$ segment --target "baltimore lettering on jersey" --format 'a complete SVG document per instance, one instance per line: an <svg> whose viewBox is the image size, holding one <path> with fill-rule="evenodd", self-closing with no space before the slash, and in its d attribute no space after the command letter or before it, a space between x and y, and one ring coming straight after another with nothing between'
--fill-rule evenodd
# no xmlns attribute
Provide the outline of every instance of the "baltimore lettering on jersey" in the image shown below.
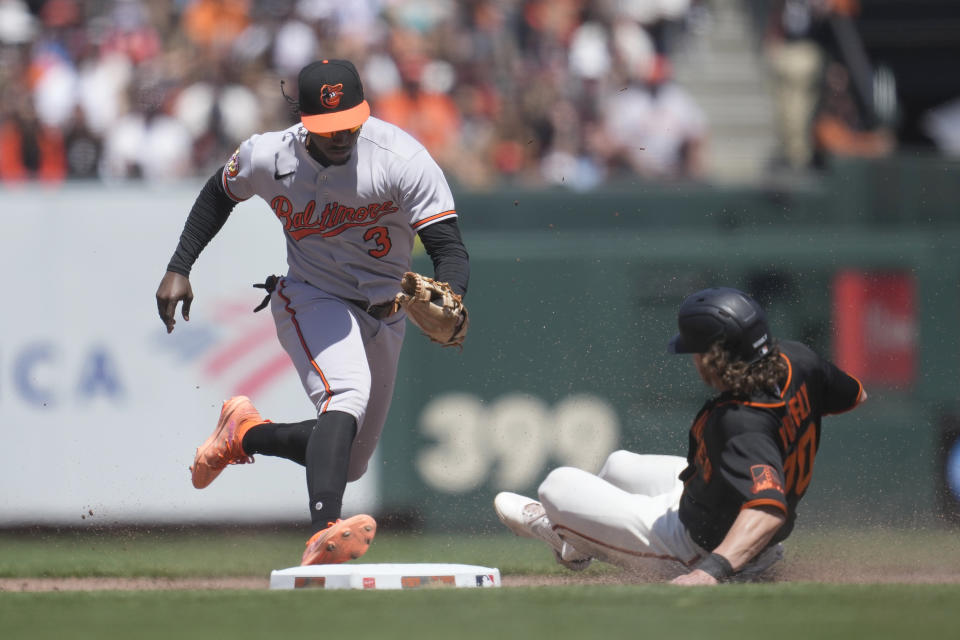
<svg viewBox="0 0 960 640"><path fill-rule="evenodd" d="M292 203L287 197L278 195L271 200L270 205L277 217L283 221L284 228L296 241L311 235L320 234L324 237L334 236L352 227L373 225L383 217L398 211L399 207L391 200L380 203L371 203L357 208L344 206L337 202L328 203L319 215L316 214L316 200L311 200L302 211L294 212Z"/></svg>

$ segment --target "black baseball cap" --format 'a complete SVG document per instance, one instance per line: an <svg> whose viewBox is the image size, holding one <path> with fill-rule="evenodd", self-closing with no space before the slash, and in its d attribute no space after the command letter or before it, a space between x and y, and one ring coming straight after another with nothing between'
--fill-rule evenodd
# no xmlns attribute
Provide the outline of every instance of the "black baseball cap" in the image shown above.
<svg viewBox="0 0 960 640"><path fill-rule="evenodd" d="M299 96L298 100L302 123L307 130L316 133L328 133L354 128L363 124L370 115L369 104L365 101L362 83L354 65L346 60L320 60L309 64L300 71L298 82Z"/></svg>
<svg viewBox="0 0 960 640"><path fill-rule="evenodd" d="M765 312L755 300L742 291L727 287L714 287L697 292L687 297L681 305L678 314L678 332L667 345L670 353L705 353L717 341L737 360L753 363L769 353L772 339Z"/></svg>

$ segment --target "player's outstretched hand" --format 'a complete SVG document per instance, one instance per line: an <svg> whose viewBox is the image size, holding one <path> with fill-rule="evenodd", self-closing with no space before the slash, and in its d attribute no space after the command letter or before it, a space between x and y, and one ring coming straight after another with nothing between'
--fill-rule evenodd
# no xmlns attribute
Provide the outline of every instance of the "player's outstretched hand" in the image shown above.
<svg viewBox="0 0 960 640"><path fill-rule="evenodd" d="M677 577L671 580L670 584L685 586L701 586L714 585L718 584L717 579L702 570L696 569L688 573Z"/></svg>
<svg viewBox="0 0 960 640"><path fill-rule="evenodd" d="M185 321L189 321L189 314L193 296L191 285L187 277L171 271L167 271L164 276L158 288L156 295L159 314L167 329L168 334L172 332L176 323L175 317L177 304L182 301L182 316Z"/></svg>

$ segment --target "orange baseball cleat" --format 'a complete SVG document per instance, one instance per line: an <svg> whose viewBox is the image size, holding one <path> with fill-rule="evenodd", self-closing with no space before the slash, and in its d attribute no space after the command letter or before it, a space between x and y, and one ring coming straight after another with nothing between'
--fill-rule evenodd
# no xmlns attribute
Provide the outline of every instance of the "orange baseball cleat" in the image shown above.
<svg viewBox="0 0 960 640"><path fill-rule="evenodd" d="M326 528L314 534L307 542L302 558L301 566L323 564L337 564L361 557L367 550L372 542L376 532L376 522L371 516L360 514L344 520L339 519Z"/></svg>
<svg viewBox="0 0 960 640"><path fill-rule="evenodd" d="M254 462L254 458L243 451L241 444L243 437L250 428L268 421L262 419L259 413L246 396L235 396L224 402L218 423L212 435L197 449L193 465L190 468L193 486L198 489L206 488L222 471L229 464L245 464Z"/></svg>

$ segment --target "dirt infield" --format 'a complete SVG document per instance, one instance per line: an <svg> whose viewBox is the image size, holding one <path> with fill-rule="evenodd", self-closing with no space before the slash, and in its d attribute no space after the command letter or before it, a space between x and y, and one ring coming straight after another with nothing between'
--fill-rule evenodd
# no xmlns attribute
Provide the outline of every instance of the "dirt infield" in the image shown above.
<svg viewBox="0 0 960 640"><path fill-rule="evenodd" d="M233 589L250 590L268 589L269 576L250 576L245 577L195 578L151 578L147 577L125 578L110 577L70 578L0 578L0 592L116 591ZM960 584L960 567L945 566L933 571L921 573L904 566L847 567L833 562L822 565L794 562L782 568L770 582L813 582L847 584ZM597 574L506 575L502 577L502 587L539 587L556 586L646 584L659 581L650 577L627 572Z"/></svg>

